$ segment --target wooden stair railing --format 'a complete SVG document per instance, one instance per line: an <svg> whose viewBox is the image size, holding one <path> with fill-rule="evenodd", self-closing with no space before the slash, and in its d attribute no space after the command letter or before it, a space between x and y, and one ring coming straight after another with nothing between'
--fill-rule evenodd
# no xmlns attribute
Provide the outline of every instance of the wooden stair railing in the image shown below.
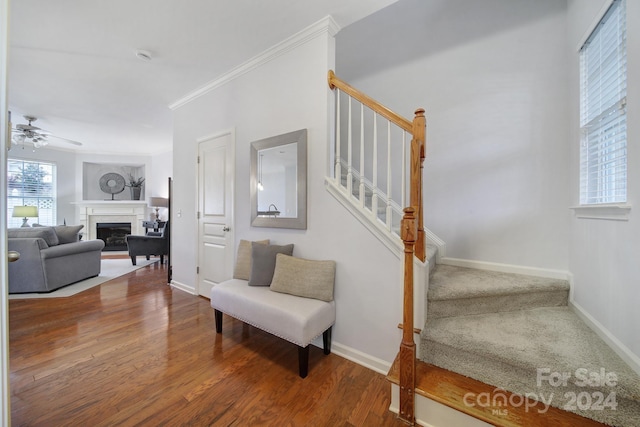
<svg viewBox="0 0 640 427"><path fill-rule="evenodd" d="M404 283L402 337L398 358L399 366L399 384L400 388L399 417L411 425L415 425L415 417L416 347L413 336L414 329L413 318L413 256L417 257L420 261L424 262L426 258L426 243L423 218L422 179L422 173L425 151L426 119L422 108L416 110L413 121L407 120L335 76L331 69L328 73L328 86L333 90L337 88L381 116L385 118L408 133L412 135L410 155L410 174L409 193L410 197L409 206L404 209L404 215L401 222L400 236L404 245Z"/></svg>

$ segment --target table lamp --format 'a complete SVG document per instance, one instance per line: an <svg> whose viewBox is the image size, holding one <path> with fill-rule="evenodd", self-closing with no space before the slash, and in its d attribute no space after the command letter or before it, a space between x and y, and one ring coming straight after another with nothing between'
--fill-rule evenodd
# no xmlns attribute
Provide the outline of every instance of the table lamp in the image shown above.
<svg viewBox="0 0 640 427"><path fill-rule="evenodd" d="M23 223L21 227L29 227L28 218L38 217L38 208L35 206L15 206L12 213L12 217L23 217Z"/></svg>
<svg viewBox="0 0 640 427"><path fill-rule="evenodd" d="M156 221L159 221L159 210L161 207L164 208L168 207L168 200L167 198L159 197L151 197L151 200L150 205L155 208Z"/></svg>

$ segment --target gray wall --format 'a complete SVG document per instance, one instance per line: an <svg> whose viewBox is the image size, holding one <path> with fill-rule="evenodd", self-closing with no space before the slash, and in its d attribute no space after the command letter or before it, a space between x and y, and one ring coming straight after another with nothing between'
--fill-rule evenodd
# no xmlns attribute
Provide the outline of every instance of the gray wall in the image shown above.
<svg viewBox="0 0 640 427"><path fill-rule="evenodd" d="M417 107L425 107L427 120L427 157L425 163L425 219L427 227L446 242L449 257L550 269L566 270L568 266L568 182L566 172L568 164L567 118L565 29L566 11L564 2L555 0L532 1L518 0L402 0L346 28L337 35L336 74L400 114L410 118Z"/></svg>

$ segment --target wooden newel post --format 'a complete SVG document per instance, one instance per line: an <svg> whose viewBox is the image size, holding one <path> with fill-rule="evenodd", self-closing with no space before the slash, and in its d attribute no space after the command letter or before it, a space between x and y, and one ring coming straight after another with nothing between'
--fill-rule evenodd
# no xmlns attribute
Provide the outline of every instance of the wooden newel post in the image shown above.
<svg viewBox="0 0 640 427"><path fill-rule="evenodd" d="M404 216L401 222L401 235L404 245L404 288L403 311L403 332L399 358L400 388L399 417L414 426L415 421L414 407L415 401L414 393L415 387L415 368L416 348L413 336L414 327L413 322L413 265L414 247L416 240L416 220L414 214L416 210L412 207L404 208Z"/></svg>
<svg viewBox="0 0 640 427"><path fill-rule="evenodd" d="M412 124L412 131L413 137L411 147L410 174L411 178L410 195L411 200L409 205L416 208L415 215L418 221L415 248L415 254L417 258L424 262L426 258L426 251L423 212L423 165L425 157L426 135L426 125L425 110L420 108L415 111L415 115Z"/></svg>

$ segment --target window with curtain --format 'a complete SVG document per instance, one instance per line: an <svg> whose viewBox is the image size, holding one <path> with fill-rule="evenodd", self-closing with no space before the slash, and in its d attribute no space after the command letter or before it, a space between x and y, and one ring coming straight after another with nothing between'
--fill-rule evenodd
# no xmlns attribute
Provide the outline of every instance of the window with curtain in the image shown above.
<svg viewBox="0 0 640 427"><path fill-rule="evenodd" d="M11 217L15 206L36 206L38 210L38 218L29 218L29 224L56 225L56 165L51 163L12 159L7 160L7 214L9 227L20 227L23 219Z"/></svg>
<svg viewBox="0 0 640 427"><path fill-rule="evenodd" d="M580 124L581 128L580 173L580 204L586 205L627 202L627 129L626 118L627 72L626 49L626 0L614 0L603 17L580 50L580 77L581 103Z"/></svg>

